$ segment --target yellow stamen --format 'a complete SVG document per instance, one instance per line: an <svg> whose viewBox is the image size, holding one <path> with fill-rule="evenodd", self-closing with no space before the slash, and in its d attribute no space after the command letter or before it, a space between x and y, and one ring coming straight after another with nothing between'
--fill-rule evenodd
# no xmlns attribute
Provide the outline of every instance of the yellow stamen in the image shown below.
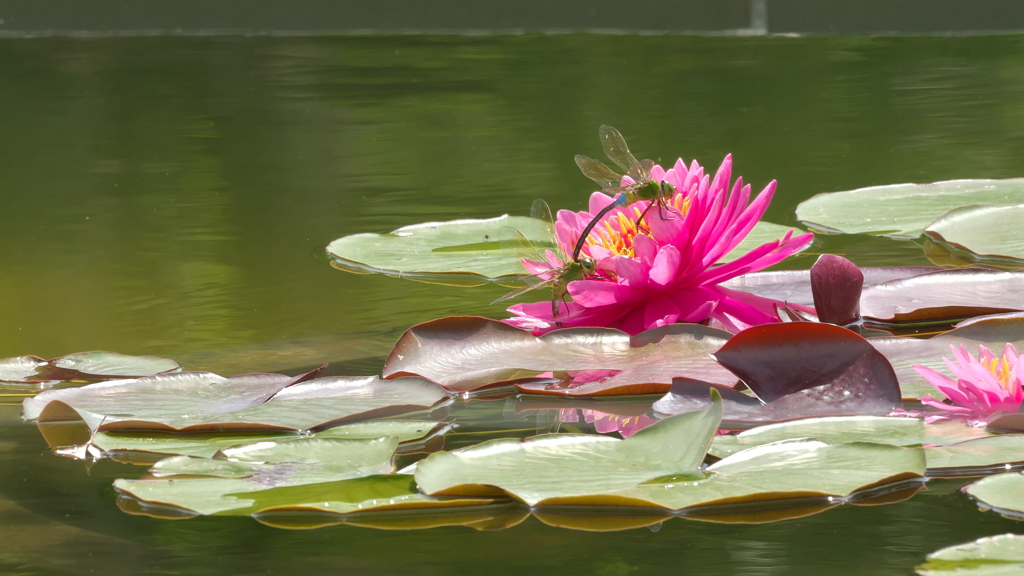
<svg viewBox="0 0 1024 576"><path fill-rule="evenodd" d="M666 203L668 205L677 210L681 215L685 215L688 211L691 204L691 198L689 195L677 193L672 196Z"/></svg>
<svg viewBox="0 0 1024 576"><path fill-rule="evenodd" d="M633 238L642 231L637 227L636 222L640 215L640 211L634 206L630 206L621 211L615 213L598 224L586 242L586 246L599 245L610 251L614 255L623 255L631 257L635 255L633 249Z"/></svg>
<svg viewBox="0 0 1024 576"><path fill-rule="evenodd" d="M614 255L622 255L630 257L634 257L633 241L637 234L651 235L646 226L637 226L637 221L644 211L635 205L631 205L603 220L591 233L584 245L585 249L595 245L602 246ZM691 204L691 199L688 194L676 193L666 201L666 205L676 213L672 217L676 218L687 213ZM645 221L652 216L650 214L662 208L653 205L644 217Z"/></svg>
<svg viewBox="0 0 1024 576"><path fill-rule="evenodd" d="M1015 388L1014 383L1009 381L1012 371L1008 358L1004 356L994 357L988 360L980 359L980 363L995 376L1000 385L1009 392L1014 392Z"/></svg>

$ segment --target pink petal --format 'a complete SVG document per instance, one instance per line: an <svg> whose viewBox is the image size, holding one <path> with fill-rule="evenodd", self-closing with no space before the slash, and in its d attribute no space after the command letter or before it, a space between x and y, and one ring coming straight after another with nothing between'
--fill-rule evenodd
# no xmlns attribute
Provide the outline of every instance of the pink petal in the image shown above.
<svg viewBox="0 0 1024 576"><path fill-rule="evenodd" d="M679 319L680 311L671 298L663 297L648 302L644 309L644 323L645 329L649 329L663 326L674 323Z"/></svg>
<svg viewBox="0 0 1024 576"><path fill-rule="evenodd" d="M661 249L655 258L649 274L650 282L655 286L659 288L663 288L674 282L680 263L680 255L675 246L670 245Z"/></svg>

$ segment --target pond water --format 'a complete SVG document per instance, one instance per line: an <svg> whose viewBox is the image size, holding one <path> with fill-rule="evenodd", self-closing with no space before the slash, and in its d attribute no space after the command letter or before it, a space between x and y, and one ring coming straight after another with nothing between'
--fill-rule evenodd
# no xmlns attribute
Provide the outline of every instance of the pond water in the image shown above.
<svg viewBox="0 0 1024 576"><path fill-rule="evenodd" d="M503 316L503 309L487 304L506 290L500 287L460 288L334 270L322 252L331 239L358 232L384 232L417 222L527 213L533 198L543 197L555 208L582 209L592 187L571 161L574 154L600 155L597 126L606 122L620 128L640 157L697 159L710 169L731 151L736 170L757 189L776 178L780 189L766 219L791 226L795 204L816 193L898 182L1024 176L1024 37L708 37L569 35L0 39L0 188L2 195L0 259L0 357L34 354L47 358L94 348L174 358L187 368L223 373L298 370L330 361L332 374L375 374L398 335L412 324L447 315ZM103 460L93 467L51 455L34 425L20 422L20 398L8 396L0 408L0 572L23 574L171 574L343 573L642 574L688 571L704 574L907 574L933 549L1022 528L1020 524L980 510L957 490L969 480L934 480L907 502L875 507L847 505L810 517L765 524L716 524L674 518L658 528L599 533L553 528L532 517L507 530L478 532L464 527L392 532L343 525L299 532L270 528L245 517L169 521L125 514L116 507L112 479L138 476L144 469ZM928 264L914 242L830 237L784 265L806 269L820 252L841 253L861 265ZM469 438L531 434L547 423L506 419L499 403L455 410Z"/></svg>

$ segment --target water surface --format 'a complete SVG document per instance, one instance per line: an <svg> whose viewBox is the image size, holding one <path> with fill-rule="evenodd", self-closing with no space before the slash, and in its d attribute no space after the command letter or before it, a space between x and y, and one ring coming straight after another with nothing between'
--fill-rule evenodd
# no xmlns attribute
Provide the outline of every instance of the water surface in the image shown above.
<svg viewBox="0 0 1024 576"><path fill-rule="evenodd" d="M555 208L582 209L592 187L571 162L573 154L601 155L596 128L604 122L619 127L640 157L697 159L710 169L732 152L736 170L758 189L777 178L780 189L766 219L792 225L795 204L815 193L906 181L1018 177L1024 172L1024 36L943 38L610 36L569 35L16 39L0 39L0 230L0 357L33 354L48 357L95 348L176 358L191 368L221 371L293 370L331 360L337 373L374 373L400 331L417 322L454 314L504 315L489 304L502 287L460 288L344 273L328 266L322 248L336 237L357 232L384 232L416 222L527 213L533 198L543 197ZM909 502L879 507L845 506L808 518L761 525L728 525L673 519L659 529L592 534L549 527L532 518L511 529L484 533L456 527L399 533L344 526L308 531L283 531L245 519L204 518L175 522L125 515L115 507L111 479L141 474L142 469L104 461L92 468L51 455L33 426L20 423L14 397L0 412L1 573L66 574L117 571L142 574L293 573L301 561L331 573L648 574L690 570L705 574L906 574L932 549L1019 528L1019 524L982 511L956 491L964 481L936 481ZM875 239L821 239L809 252L840 252L861 265L926 264L914 243ZM503 427L500 403L482 418ZM814 253L786 264L807 268Z"/></svg>

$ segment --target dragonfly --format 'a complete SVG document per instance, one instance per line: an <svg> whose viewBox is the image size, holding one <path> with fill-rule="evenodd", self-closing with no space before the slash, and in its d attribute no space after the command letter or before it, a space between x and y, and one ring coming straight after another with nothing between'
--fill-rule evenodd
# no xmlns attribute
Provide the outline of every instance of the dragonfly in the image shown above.
<svg viewBox="0 0 1024 576"><path fill-rule="evenodd" d="M663 219L669 219L661 212L662 208L673 210L665 201L675 192L675 187L667 182L659 182L652 179L650 174L655 162L651 160L638 161L630 152L624 138L618 130L609 125L602 125L599 129L599 135L606 155L633 180L634 184L622 187L623 176L596 159L583 155L575 155L575 161L583 174L601 186L605 192L616 195L614 201L599 212L595 216L583 231L573 250L573 260L578 259L583 246L590 233L599 221L615 207L628 205L640 201L652 201L637 220L638 225L651 207L658 204Z"/></svg>
<svg viewBox="0 0 1024 576"><path fill-rule="evenodd" d="M535 289L550 288L552 292L552 318L557 317L561 311L561 304L566 303L569 282L597 275L597 261L588 256L569 260L559 246L555 238L550 207L543 199L536 199L532 205L531 215L535 222L535 237L551 243L553 250L549 249L542 253L535 243L526 238L521 231L508 227L503 228L503 237L499 242L510 263L517 270L524 267L523 260L537 263L530 268L535 268L534 272L521 277L527 284L504 295L492 302L494 304L514 298Z"/></svg>

